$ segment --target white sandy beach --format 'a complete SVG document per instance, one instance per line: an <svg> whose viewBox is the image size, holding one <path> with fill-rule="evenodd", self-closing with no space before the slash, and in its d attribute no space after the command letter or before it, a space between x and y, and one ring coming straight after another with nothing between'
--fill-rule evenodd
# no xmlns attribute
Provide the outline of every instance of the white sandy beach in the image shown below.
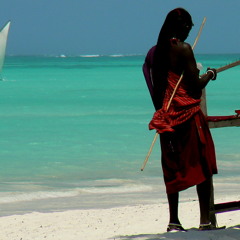
<svg viewBox="0 0 240 240"><path fill-rule="evenodd" d="M198 240L240 240L240 211L235 211L217 214L218 226L226 225L227 229L223 230L201 232L197 230L199 220L198 201L194 201L188 202L180 202L180 216L183 226L188 229L188 232L176 232L166 233L166 229L168 222L168 207L166 203L120 207L105 209L75 210L51 213L44 213L34 212L29 214L5 216L0 218L0 240L42 240L46 239L55 240L105 240L110 239L114 240L127 239L155 240L159 239L172 240L181 240L185 239ZM224 197L218 202L225 202L228 200L236 200L240 196L231 197L231 199Z"/></svg>

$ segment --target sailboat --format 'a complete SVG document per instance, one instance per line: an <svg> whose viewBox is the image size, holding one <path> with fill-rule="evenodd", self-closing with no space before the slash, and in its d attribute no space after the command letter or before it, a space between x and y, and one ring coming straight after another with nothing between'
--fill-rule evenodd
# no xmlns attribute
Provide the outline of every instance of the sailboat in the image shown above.
<svg viewBox="0 0 240 240"><path fill-rule="evenodd" d="M7 44L8 32L9 32L10 24L12 22L8 21L1 30L0 33L0 80L2 80L2 79L1 75L4 62L5 57L5 53Z"/></svg>

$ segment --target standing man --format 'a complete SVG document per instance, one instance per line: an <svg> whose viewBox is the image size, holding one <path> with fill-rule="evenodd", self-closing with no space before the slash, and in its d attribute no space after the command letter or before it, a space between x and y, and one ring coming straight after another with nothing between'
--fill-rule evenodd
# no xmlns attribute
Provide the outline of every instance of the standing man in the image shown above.
<svg viewBox="0 0 240 240"><path fill-rule="evenodd" d="M160 138L162 155L162 166L169 206L169 223L167 231L177 230L180 231L185 231L180 222L178 215L179 192L188 188L196 185L199 199L200 213L200 221L199 230L212 230L217 228L211 224L209 217L210 213L210 201L211 193L212 175L217 173L217 169L214 144L205 117L200 108L200 101L202 90L210 80L215 80L217 75L215 69L208 69L205 75L199 78L199 72L191 46L185 41L193 25L191 15L184 9L178 8L169 12L161 29L158 38L157 45L150 49L148 53L143 66L143 70L156 112L152 120L149 124L149 129L154 129L160 134ZM182 74L184 75L169 108L167 107L176 85Z"/></svg>

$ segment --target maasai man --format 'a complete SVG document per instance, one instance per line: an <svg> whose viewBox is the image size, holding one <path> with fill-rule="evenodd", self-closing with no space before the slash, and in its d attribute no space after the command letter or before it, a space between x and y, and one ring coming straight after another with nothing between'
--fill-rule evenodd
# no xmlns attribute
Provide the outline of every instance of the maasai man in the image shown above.
<svg viewBox="0 0 240 240"><path fill-rule="evenodd" d="M179 192L195 185L197 186L197 191L199 199L200 211L200 223L199 230L211 230L217 228L210 221L210 201L211 193L212 175L217 173L216 159L214 145L205 117L200 108L200 99L202 90L210 80L215 80L217 75L215 69L209 68L203 76L199 78L199 72L191 46L185 41L193 25L191 15L185 10L180 7L169 12L162 27L158 38L157 45L151 48L148 53L143 66L143 70L156 112L152 120L149 125L149 129L155 129L160 134L160 138L162 155L162 166L169 206L170 219L167 231L176 230L185 231L180 222L178 216L178 210ZM180 85L168 110L167 106L172 95L174 89L182 73L183 77Z"/></svg>

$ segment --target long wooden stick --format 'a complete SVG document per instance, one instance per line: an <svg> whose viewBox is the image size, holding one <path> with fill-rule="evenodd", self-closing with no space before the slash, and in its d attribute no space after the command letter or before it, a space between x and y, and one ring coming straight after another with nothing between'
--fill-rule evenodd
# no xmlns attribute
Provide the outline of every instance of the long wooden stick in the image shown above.
<svg viewBox="0 0 240 240"><path fill-rule="evenodd" d="M217 73L221 72L230 68L240 65L240 60L239 60L237 61L236 61L232 63L226 65L217 69L216 68Z"/></svg>
<svg viewBox="0 0 240 240"><path fill-rule="evenodd" d="M141 169L141 171L143 171L146 165L151 153L155 143L159 134L156 132L156 133L153 140L147 155Z"/></svg>
<svg viewBox="0 0 240 240"><path fill-rule="evenodd" d="M236 61L221 67L216 69L217 74L218 73L226 70L236 66L240 65L240 60ZM204 74L200 75L202 76L206 74L205 72Z"/></svg>
<svg viewBox="0 0 240 240"><path fill-rule="evenodd" d="M154 145L159 134L158 133L157 131L156 133L153 140L147 155L145 159L141 168L141 171L143 171L147 163L152 151ZM177 84L176 85L174 90L168 103L166 111L168 111L169 108L178 88L181 82L183 77L183 73L182 73L179 79ZM196 38L193 44L192 49L194 50L195 47L198 41L202 31L204 25L206 21L206 17L204 17L203 21L200 28Z"/></svg>
<svg viewBox="0 0 240 240"><path fill-rule="evenodd" d="M193 44L192 49L194 50L195 47L198 41L203 29L204 25L206 21L206 17L205 16L201 25L197 36L194 43Z"/></svg>

